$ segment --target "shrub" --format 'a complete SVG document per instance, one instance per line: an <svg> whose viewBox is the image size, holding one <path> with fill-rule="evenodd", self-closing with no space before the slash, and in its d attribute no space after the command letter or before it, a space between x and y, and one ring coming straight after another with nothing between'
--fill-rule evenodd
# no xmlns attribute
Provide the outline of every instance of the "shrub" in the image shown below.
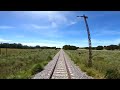
<svg viewBox="0 0 120 90"><path fill-rule="evenodd" d="M105 78L110 79L120 79L120 73L117 68L113 69L114 68L109 68L106 72Z"/></svg>
<svg viewBox="0 0 120 90"><path fill-rule="evenodd" d="M49 55L47 59L48 60L52 60L52 57Z"/></svg>
<svg viewBox="0 0 120 90"><path fill-rule="evenodd" d="M64 44L63 49L68 50L77 50L79 47L69 45L65 45Z"/></svg>
<svg viewBox="0 0 120 90"><path fill-rule="evenodd" d="M33 75L43 70L43 64L36 64L32 67L31 71L32 75Z"/></svg>
<svg viewBox="0 0 120 90"><path fill-rule="evenodd" d="M96 50L103 50L103 46L98 46L97 45Z"/></svg>
<svg viewBox="0 0 120 90"><path fill-rule="evenodd" d="M46 62L45 60L43 63L44 66L48 64L47 60Z"/></svg>

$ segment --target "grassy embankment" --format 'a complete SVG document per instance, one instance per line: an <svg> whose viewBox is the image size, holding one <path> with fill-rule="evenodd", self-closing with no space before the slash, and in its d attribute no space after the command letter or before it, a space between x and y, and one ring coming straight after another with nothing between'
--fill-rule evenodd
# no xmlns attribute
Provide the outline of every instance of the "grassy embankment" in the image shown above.
<svg viewBox="0 0 120 90"><path fill-rule="evenodd" d="M59 50L49 49L8 49L8 52L6 57L5 49L2 49L2 54L0 56L0 79L28 79L32 77L32 76L38 72L39 72L44 69L43 68L54 56Z"/></svg>
<svg viewBox="0 0 120 90"><path fill-rule="evenodd" d="M88 55L88 50L65 50L65 51L71 58L71 60L73 60L75 64L79 66L80 67L82 71L86 72L88 75L93 76L93 77L98 79L102 78L103 80L103 78L112 79L120 79L120 51L116 51L102 50L93 50L92 53L93 51L93 55L92 62L93 60L93 65L90 69L87 65L88 56L89 54Z"/></svg>

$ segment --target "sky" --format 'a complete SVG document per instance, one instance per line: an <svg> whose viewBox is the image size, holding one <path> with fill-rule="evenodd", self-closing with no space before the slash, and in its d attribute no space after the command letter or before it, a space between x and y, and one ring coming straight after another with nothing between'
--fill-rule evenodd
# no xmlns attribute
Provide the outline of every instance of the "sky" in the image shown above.
<svg viewBox="0 0 120 90"><path fill-rule="evenodd" d="M109 45L114 44L118 45L120 42L120 29L119 31L120 23L120 11L0 11L0 43L20 43L24 45L33 46L39 45L42 46L47 46L54 47L52 46L61 47L64 45L74 45L80 47L87 47L88 45L88 38L85 23L83 18L81 17L77 17L75 16L80 16L84 14L89 17L88 18L87 21L88 23L91 36L92 46L105 45Z"/></svg>

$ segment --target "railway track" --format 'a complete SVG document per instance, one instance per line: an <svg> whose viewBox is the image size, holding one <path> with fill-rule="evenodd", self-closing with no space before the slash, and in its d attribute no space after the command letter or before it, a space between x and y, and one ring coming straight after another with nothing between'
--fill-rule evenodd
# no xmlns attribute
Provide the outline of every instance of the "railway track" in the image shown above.
<svg viewBox="0 0 120 90"><path fill-rule="evenodd" d="M32 79L91 79L93 78L87 75L85 74L87 73L82 72L74 63L74 62L70 60L69 56L61 49L49 63L45 66L44 70L34 76Z"/></svg>
<svg viewBox="0 0 120 90"><path fill-rule="evenodd" d="M70 78L70 73L68 68L64 55L62 50L60 53L60 55L55 66L55 69L54 69L50 79L70 79L71 77Z"/></svg>

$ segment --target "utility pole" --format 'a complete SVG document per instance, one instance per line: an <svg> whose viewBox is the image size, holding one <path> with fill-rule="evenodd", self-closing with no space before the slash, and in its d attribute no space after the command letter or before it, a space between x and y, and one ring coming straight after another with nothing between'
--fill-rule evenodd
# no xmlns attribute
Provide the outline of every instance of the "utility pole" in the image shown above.
<svg viewBox="0 0 120 90"><path fill-rule="evenodd" d="M91 41L90 33L88 25L86 18L87 20L88 17L84 15L82 16L76 16L79 17L83 17L86 25L88 37L89 49L89 55L88 66L91 67L92 65L92 50L91 46L92 48Z"/></svg>

